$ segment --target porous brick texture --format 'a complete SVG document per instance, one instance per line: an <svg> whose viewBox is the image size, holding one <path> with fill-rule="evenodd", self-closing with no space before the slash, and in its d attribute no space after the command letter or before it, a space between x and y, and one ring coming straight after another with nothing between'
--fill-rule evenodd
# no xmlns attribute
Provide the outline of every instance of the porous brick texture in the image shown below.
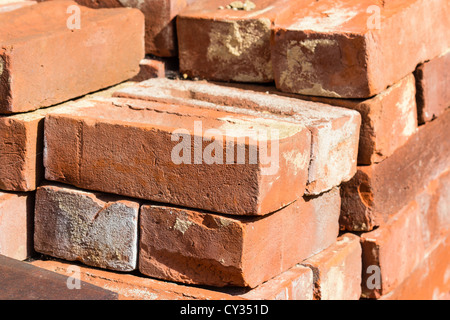
<svg viewBox="0 0 450 320"><path fill-rule="evenodd" d="M111 10L96 10L80 7L79 24L69 19L68 7L77 3L69 1L51 1L29 6L0 14L0 113L12 113L25 112L53 105L127 80L138 73L140 60L144 57L143 39L144 19L142 14L138 9L119 8Z"/></svg>
<svg viewBox="0 0 450 320"><path fill-rule="evenodd" d="M0 0L0 299L237 300L218 303L217 312L249 310L248 300L450 300L450 84L448 70L450 65L449 0L89 0ZM192 315L211 315L188 301L184 307ZM177 308L160 310L183 314ZM278 312L268 303L271 317Z"/></svg>

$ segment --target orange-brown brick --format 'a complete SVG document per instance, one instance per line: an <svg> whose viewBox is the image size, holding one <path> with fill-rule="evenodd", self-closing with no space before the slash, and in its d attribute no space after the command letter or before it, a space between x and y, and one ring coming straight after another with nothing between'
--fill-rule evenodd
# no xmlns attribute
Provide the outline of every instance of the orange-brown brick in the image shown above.
<svg viewBox="0 0 450 320"><path fill-rule="evenodd" d="M303 260L323 250L335 242L338 234L338 218L340 205L338 189L333 190L320 196L305 200L301 198L288 206L270 215L259 218L237 218L172 207L157 205L145 205L141 208L140 225L140 243L139 270L144 274L161 279L185 283L218 286L230 286L255 287L287 270Z"/></svg>
<svg viewBox="0 0 450 320"><path fill-rule="evenodd" d="M25 112L52 105L119 83L136 75L139 70L139 62L144 56L144 17L138 9L121 8L97 10L81 7L80 29L69 29L68 24L70 16L67 12L68 7L76 3L71 1L49 1L0 14L0 113L12 113Z"/></svg>
<svg viewBox="0 0 450 320"><path fill-rule="evenodd" d="M359 237L352 234L345 234L337 239L335 243L328 248L306 260L302 264L312 269L314 276L314 298L317 300L359 300L361 293L361 272L362 268L361 257L362 252Z"/></svg>
<svg viewBox="0 0 450 320"><path fill-rule="evenodd" d="M32 247L32 232L33 228L32 223L34 194L28 193L6 193L0 192L0 255L4 255L19 260L24 260L31 256L33 252Z"/></svg>
<svg viewBox="0 0 450 320"><path fill-rule="evenodd" d="M340 98L367 98L379 93L405 76L413 72L418 64L435 57L446 51L450 46L450 29L449 25L450 5L448 0L403 0L383 6L384 1L374 0L346 0L342 1L326 0L316 1L300 0L295 2L297 10L290 10L290 17L282 17L276 20L274 29L272 58L275 80L278 88L283 91L310 95Z"/></svg>

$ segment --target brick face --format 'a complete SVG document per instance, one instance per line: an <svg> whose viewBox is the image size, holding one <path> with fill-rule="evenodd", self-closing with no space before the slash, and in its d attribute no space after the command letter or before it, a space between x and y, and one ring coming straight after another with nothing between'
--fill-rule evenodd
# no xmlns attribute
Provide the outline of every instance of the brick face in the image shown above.
<svg viewBox="0 0 450 320"><path fill-rule="evenodd" d="M114 100L84 102L69 112L53 113L46 118L45 136L46 144L45 162L47 179L62 182L86 189L118 194L137 198L197 208L236 215L264 215L280 209L303 195L306 186L310 148L310 134L303 126L287 122L283 123L251 116L243 116L212 110L208 112L190 107L160 104L146 101L112 99ZM208 164L204 158L195 156L198 149L205 155L209 142L203 138L211 128L218 129L223 136L217 138L223 141L217 152L222 152L223 162ZM175 163L172 150L182 142L180 138L173 140L173 133L182 127L185 131L183 141L187 140L190 156L187 162ZM267 140L267 151L277 148L280 156L264 165L262 151ZM225 165L226 155L232 153L226 150L225 137L229 137L235 151L231 164ZM256 149L258 157L249 161L250 148ZM255 134L259 131L267 134L257 143ZM244 150L246 159L237 160L239 150ZM279 132L279 138L269 136L271 130ZM245 141L238 138L244 133ZM201 128L196 127L200 122Z"/></svg>
<svg viewBox="0 0 450 320"><path fill-rule="evenodd" d="M285 271L301 261L326 248L336 241L338 230L339 198L338 189L312 199L300 199L288 206L268 216L256 219L234 218L171 207L144 205L141 210L141 217L139 270L144 274L165 280L216 286L224 286L229 285L254 287Z"/></svg>
<svg viewBox="0 0 450 320"><path fill-rule="evenodd" d="M358 171L353 179L347 183L344 183L341 189L342 203L341 227L346 230L361 231L369 231L386 221L389 216L394 214L406 205L433 180L440 176L448 167L450 151L450 145L447 138L448 124L450 120L450 112L445 112L442 116L427 125L422 127L400 148L390 157L378 164L358 167Z"/></svg>
<svg viewBox="0 0 450 320"><path fill-rule="evenodd" d="M143 38L144 18L138 10L123 9L119 8L111 10L94 10L80 7L84 27L73 32L67 26L67 8L76 2L56 2L50 1L26 7L9 12L1 13L0 23L1 37L0 63L2 68L0 91L0 113L12 113L25 112L53 105L124 81L139 73L139 61L144 57ZM95 54L85 54L94 50ZM101 37L102 41L97 40Z"/></svg>
<svg viewBox="0 0 450 320"><path fill-rule="evenodd" d="M397 5L390 5L383 8L379 1L371 0L360 1L350 0L340 2L330 1L318 1L311 4L306 0L297 2L298 10L292 10L290 18L283 17L275 21L272 55L273 67L277 86L279 90L309 95L343 98L365 98L375 95L415 70L418 64L441 54L450 46L449 39L448 16L450 8L448 1L444 0L431 2L426 0L403 1ZM379 6L380 25L369 23L374 16L366 10L373 5Z"/></svg>
<svg viewBox="0 0 450 320"><path fill-rule="evenodd" d="M228 87L209 83L184 81L171 81L163 79L154 79L140 83L134 87L127 87L115 93L116 96L151 101L159 101L167 103L182 103L198 108L220 110L282 121L287 121L303 125L311 132L312 140L312 151L308 175L308 183L306 187L306 195L317 195L339 185L343 181L347 181L355 174L356 166L356 159L361 118L357 112L329 106L322 104L281 97L265 93Z"/></svg>

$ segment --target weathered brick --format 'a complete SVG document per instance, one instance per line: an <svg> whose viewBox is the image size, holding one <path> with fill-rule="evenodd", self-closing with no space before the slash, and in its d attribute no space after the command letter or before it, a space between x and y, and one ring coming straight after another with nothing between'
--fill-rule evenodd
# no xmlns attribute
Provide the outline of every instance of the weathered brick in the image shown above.
<svg viewBox="0 0 450 320"><path fill-rule="evenodd" d="M101 101L91 101L91 106L86 107L86 101L66 112L52 112L45 119L45 155L46 179L67 183L84 189L93 190L224 213L243 215L263 215L277 210L301 197L304 193L307 179L311 140L309 131L301 125L250 116L237 115L232 113L184 106L115 98ZM215 144L209 141L212 136L217 140Z"/></svg>
<svg viewBox="0 0 450 320"><path fill-rule="evenodd" d="M417 130L417 114L415 96L415 81L414 76L410 74L398 82L374 97L367 99L341 99L324 97L310 96L281 92L272 85L264 85L228 83L224 85L240 88L241 89L262 92L321 103L344 108L355 110L359 112L362 118L361 123L358 156L358 165L369 165L373 163L379 163L388 157L406 142Z"/></svg>
<svg viewBox="0 0 450 320"><path fill-rule="evenodd" d="M311 131L312 139L312 150L306 194L319 194L341 184L342 181L348 181L356 173L356 157L358 150L359 130L361 119L357 112L329 106L323 104L297 100L254 91L211 84L212 83L185 81L173 81L165 79L154 79L139 83L136 87L128 87L118 91L115 96L170 103L182 103L201 108L230 111L234 113L250 115L283 121L288 121L306 126Z"/></svg>
<svg viewBox="0 0 450 320"><path fill-rule="evenodd" d="M432 120L443 114L443 113L450 105L450 74L448 71L450 68L450 51L447 52L438 57L418 66L415 72L417 83L417 91L418 119L421 124Z"/></svg>
<svg viewBox="0 0 450 320"><path fill-rule="evenodd" d="M141 275L114 272L80 265L79 268L80 274L80 279L85 282L110 290L118 294L118 300L231 300L243 300L237 296L220 292L210 289L191 286L168 282L145 277ZM31 262L32 265L54 272L67 276L73 276L73 266L67 262L59 261L52 261L36 260Z"/></svg>
<svg viewBox="0 0 450 320"><path fill-rule="evenodd" d="M288 206L270 215L260 218L236 218L180 208L155 205L143 205L141 209L139 270L144 274L161 279L185 283L218 286L230 286L255 287L287 270L303 260L321 251L335 242L338 234L338 218L340 205L338 189L333 190L320 196L305 200L301 198Z"/></svg>
<svg viewBox="0 0 450 320"><path fill-rule="evenodd" d="M175 18L185 7L197 0L109 0L74 0L80 5L92 8L118 8L123 7L136 8L142 11L145 17L145 47L146 53L162 57L173 57L177 55L176 25Z"/></svg>
<svg viewBox="0 0 450 320"><path fill-rule="evenodd" d="M252 300L313 300L313 291L314 287L313 280L313 274L310 268L305 267L298 265L263 283L262 284L246 293L239 295L241 298Z"/></svg>
<svg viewBox="0 0 450 320"><path fill-rule="evenodd" d="M88 265L120 271L131 271L136 268L137 260L139 202L123 199L102 194L92 193L64 186L52 185L46 185L38 188L36 196L35 219L34 247L37 252L71 261L80 261Z"/></svg>
<svg viewBox="0 0 450 320"><path fill-rule="evenodd" d="M335 243L328 248L306 260L302 264L312 269L314 276L314 296L315 300L359 300L361 293L361 272L362 268L361 259L362 252L359 237L352 234L345 234L337 239Z"/></svg>
<svg viewBox="0 0 450 320"><path fill-rule="evenodd" d="M382 226L376 230L362 235L362 240L364 256L363 289L365 296L373 298L385 295L393 290L396 291L397 286L409 287L407 279L411 276L420 281L421 277L411 275L415 267L420 268L419 263L426 264L427 256L435 249L437 244L450 233L450 181L450 171L448 170L428 184L427 188L418 193L412 202L389 220L387 224ZM373 273L364 271L371 265L379 266L381 270L381 287L376 290L370 287L375 279Z"/></svg>
<svg viewBox="0 0 450 320"><path fill-rule="evenodd" d="M450 249L450 234L447 233L437 241L427 251L424 258L421 262L414 270L408 278L407 278L391 292L379 298L381 300L448 300L450 296L450 257L449 253Z"/></svg>
<svg viewBox="0 0 450 320"><path fill-rule="evenodd" d="M448 128L450 121L450 111L448 111L434 121L420 127L418 131L400 148L392 155L381 163L363 167L358 167L358 171L352 180L343 184L341 189L342 203L342 210L340 222L342 229L353 231L369 231L385 222L390 215L395 214L413 200L429 183L437 178L448 169L450 161L450 141L448 137Z"/></svg>
<svg viewBox="0 0 450 320"><path fill-rule="evenodd" d="M138 74L130 80L138 82L146 80L153 78L164 78L165 76L165 62L161 60L146 58L140 61L140 70Z"/></svg>
<svg viewBox="0 0 450 320"><path fill-rule="evenodd" d="M391 217L390 221L374 231L362 235L361 238L363 253L362 292L362 296L366 298L376 298L391 291L408 277L419 262L424 258L425 248L421 233L421 229L418 205L414 202L412 202L397 214ZM373 266L380 268L378 273L371 273L374 271L368 268ZM378 276L380 287L374 287Z"/></svg>
<svg viewBox="0 0 450 320"><path fill-rule="evenodd" d="M25 112L52 105L119 83L136 75L139 70L139 62L144 56L143 39L144 19L140 10L121 8L106 10L97 10L81 7L80 29L70 29L71 15L67 13L68 7L77 3L70 1L45 2L0 14L0 113L12 113Z"/></svg>
<svg viewBox="0 0 450 320"><path fill-rule="evenodd" d="M0 13L5 12L16 10L21 8L35 4L36 4L36 1L26 0L4 0L0 1Z"/></svg>
<svg viewBox="0 0 450 320"><path fill-rule="evenodd" d="M225 0L214 0L212 1L198 1L182 12L177 19L177 28L179 48L180 70L190 76L213 80L248 82L273 82L273 75L270 45L271 27L275 17L285 10L289 1L283 0L254 0L255 10L233 10L226 7L230 2Z"/></svg>
<svg viewBox="0 0 450 320"><path fill-rule="evenodd" d="M74 280L72 274L66 276L37 267L25 262L19 261L6 257L0 255L0 286L3 290L0 290L0 299L3 300L96 300L117 300L117 294L81 281L76 289L69 288L68 283Z"/></svg>
<svg viewBox="0 0 450 320"><path fill-rule="evenodd" d="M80 280L117 293L119 300L269 300L280 299L303 300L311 300L313 291L312 276L312 271L308 268L298 265L253 289L249 290L244 288L205 288L158 280L150 278L137 274L118 273L85 266L79 265L80 276ZM67 276L73 276L73 265L63 261L39 260L35 260L29 263L35 266Z"/></svg>
<svg viewBox="0 0 450 320"><path fill-rule="evenodd" d="M2 255L19 260L26 260L32 253L32 225L33 203L34 197L32 194L20 193L6 193L0 192L0 255Z"/></svg>
<svg viewBox="0 0 450 320"><path fill-rule="evenodd" d="M282 17L275 21L272 52L272 60L276 85L282 91L311 95L341 98L367 98L379 93L415 70L418 64L435 57L446 51L450 46L450 29L449 25L450 5L447 0L402 0L385 6L378 0L346 0L342 1L324 0L318 1L303 0L295 2L296 9L291 9L290 17Z"/></svg>

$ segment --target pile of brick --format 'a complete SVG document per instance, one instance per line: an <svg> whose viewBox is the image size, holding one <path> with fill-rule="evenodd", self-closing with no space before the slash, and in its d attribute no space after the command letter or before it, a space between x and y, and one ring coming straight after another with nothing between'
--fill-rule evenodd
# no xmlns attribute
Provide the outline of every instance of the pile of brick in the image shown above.
<svg viewBox="0 0 450 320"><path fill-rule="evenodd" d="M450 43L450 3L446 0L357 1L353 0L255 0L242 3L219 0L112 0L42 1L10 0L0 3L0 254L69 276L75 263L82 280L117 292L122 299L363 299L450 299L450 141L447 137L450 120ZM176 56L179 60L179 77L167 77Z"/></svg>

